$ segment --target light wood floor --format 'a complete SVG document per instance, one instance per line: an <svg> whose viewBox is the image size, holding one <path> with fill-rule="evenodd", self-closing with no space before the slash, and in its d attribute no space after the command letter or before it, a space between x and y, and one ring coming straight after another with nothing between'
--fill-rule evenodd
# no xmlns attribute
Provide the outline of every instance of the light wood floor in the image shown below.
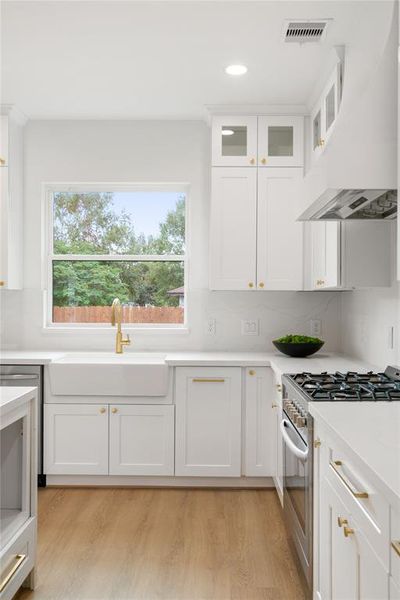
<svg viewBox="0 0 400 600"><path fill-rule="evenodd" d="M18 596L18 600L138 600L304 600L300 579L286 539L280 505L273 490L239 490L107 489L60 489L48 488L39 491L39 535L38 578L35 592L24 590Z"/></svg>

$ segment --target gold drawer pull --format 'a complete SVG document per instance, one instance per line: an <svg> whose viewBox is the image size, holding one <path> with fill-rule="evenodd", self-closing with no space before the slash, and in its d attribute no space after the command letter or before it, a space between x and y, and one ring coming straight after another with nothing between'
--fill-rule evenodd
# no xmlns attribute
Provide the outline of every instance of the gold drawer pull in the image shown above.
<svg viewBox="0 0 400 600"><path fill-rule="evenodd" d="M338 528L339 526L340 528L344 525L346 525L348 524L348 520L344 518L339 516L337 520L338 524Z"/></svg>
<svg viewBox="0 0 400 600"><path fill-rule="evenodd" d="M10 570L9 571L1 581L0 584L0 592L2 592L7 585L11 580L16 572L25 560L26 559L26 555L22 554L17 554L11 564Z"/></svg>
<svg viewBox="0 0 400 600"><path fill-rule="evenodd" d="M340 472L340 469L343 465L342 461L335 460L337 461L330 461L330 465L334 470L338 476L345 485L347 487L354 497L359 498L368 498L368 493L364 491L357 491L347 477Z"/></svg>
<svg viewBox="0 0 400 600"><path fill-rule="evenodd" d="M116 414L118 411L119 410L115 407L112 408L112 413Z"/></svg>
<svg viewBox="0 0 400 600"><path fill-rule="evenodd" d="M249 374L250 376L254 376L256 373L256 371L251 369L250 371L249 369Z"/></svg>
<svg viewBox="0 0 400 600"><path fill-rule="evenodd" d="M319 448L321 446L321 442L320 438L316 438L314 442L314 448Z"/></svg>
<svg viewBox="0 0 400 600"><path fill-rule="evenodd" d="M194 377L193 382L198 383L224 383L226 379L222 378L195 378Z"/></svg>
<svg viewBox="0 0 400 600"><path fill-rule="evenodd" d="M262 158L261 160L261 164L265 165L267 162L266 158Z"/></svg>
<svg viewBox="0 0 400 600"><path fill-rule="evenodd" d="M392 548L394 549L398 556L400 556L400 540L398 541L392 541L391 544Z"/></svg>
<svg viewBox="0 0 400 600"><path fill-rule="evenodd" d="M343 532L344 530L344 535L346 538L355 533L353 529L346 526L344 526Z"/></svg>
<svg viewBox="0 0 400 600"><path fill-rule="evenodd" d="M106 412L106 408L102 407L99 412L102 414L104 414Z"/></svg>
<svg viewBox="0 0 400 600"><path fill-rule="evenodd" d="M2 166L6 165L6 160L4 158L0 157L0 166Z"/></svg>
<svg viewBox="0 0 400 600"><path fill-rule="evenodd" d="M0 280L0 287L3 287L5 285L5 281L4 280Z"/></svg>

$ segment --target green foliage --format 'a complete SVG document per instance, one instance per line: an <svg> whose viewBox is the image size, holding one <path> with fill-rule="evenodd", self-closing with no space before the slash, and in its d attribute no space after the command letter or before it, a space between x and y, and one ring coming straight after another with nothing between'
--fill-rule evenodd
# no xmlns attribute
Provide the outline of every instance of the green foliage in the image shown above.
<svg viewBox="0 0 400 600"><path fill-rule="evenodd" d="M276 340L273 340L279 343L283 343L300 344L304 343L315 344L320 344L324 342L318 338L303 335L291 334L287 334L287 335Z"/></svg>
<svg viewBox="0 0 400 600"><path fill-rule="evenodd" d="M164 222L160 224L159 236L146 238L143 234L135 235L134 226L129 215L123 212L119 215L112 210L112 193L86 193L82 194L56 193L54 200L54 254L127 254L146 255L183 254L185 250L185 199L183 195L178 201L175 210L168 213ZM178 306L178 298L167 296L167 291L184 285L184 270L182 262L146 261L134 263L122 261L97 261L91 261L55 261L53 265L53 305L58 306L108 306L117 295L122 302L143 306Z"/></svg>

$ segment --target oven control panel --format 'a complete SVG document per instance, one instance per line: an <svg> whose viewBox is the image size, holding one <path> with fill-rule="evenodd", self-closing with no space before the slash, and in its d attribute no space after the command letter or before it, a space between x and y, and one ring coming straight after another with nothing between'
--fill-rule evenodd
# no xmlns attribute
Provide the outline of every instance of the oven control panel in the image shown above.
<svg viewBox="0 0 400 600"><path fill-rule="evenodd" d="M307 424L307 420L306 413L299 403L298 403L293 400L287 399L283 399L283 408L293 423L299 428L304 428Z"/></svg>

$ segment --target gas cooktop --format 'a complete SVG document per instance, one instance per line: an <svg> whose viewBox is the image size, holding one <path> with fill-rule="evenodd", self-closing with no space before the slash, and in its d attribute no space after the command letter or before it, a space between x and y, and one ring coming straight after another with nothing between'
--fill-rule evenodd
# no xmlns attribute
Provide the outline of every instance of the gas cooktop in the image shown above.
<svg viewBox="0 0 400 600"><path fill-rule="evenodd" d="M384 373L377 373L371 372L363 373L351 372L343 373L339 372L331 373L325 372L318 374L314 374L305 372L288 376L288 379L295 383L312 401L393 401L400 400L400 369L393 367L387 367Z"/></svg>

